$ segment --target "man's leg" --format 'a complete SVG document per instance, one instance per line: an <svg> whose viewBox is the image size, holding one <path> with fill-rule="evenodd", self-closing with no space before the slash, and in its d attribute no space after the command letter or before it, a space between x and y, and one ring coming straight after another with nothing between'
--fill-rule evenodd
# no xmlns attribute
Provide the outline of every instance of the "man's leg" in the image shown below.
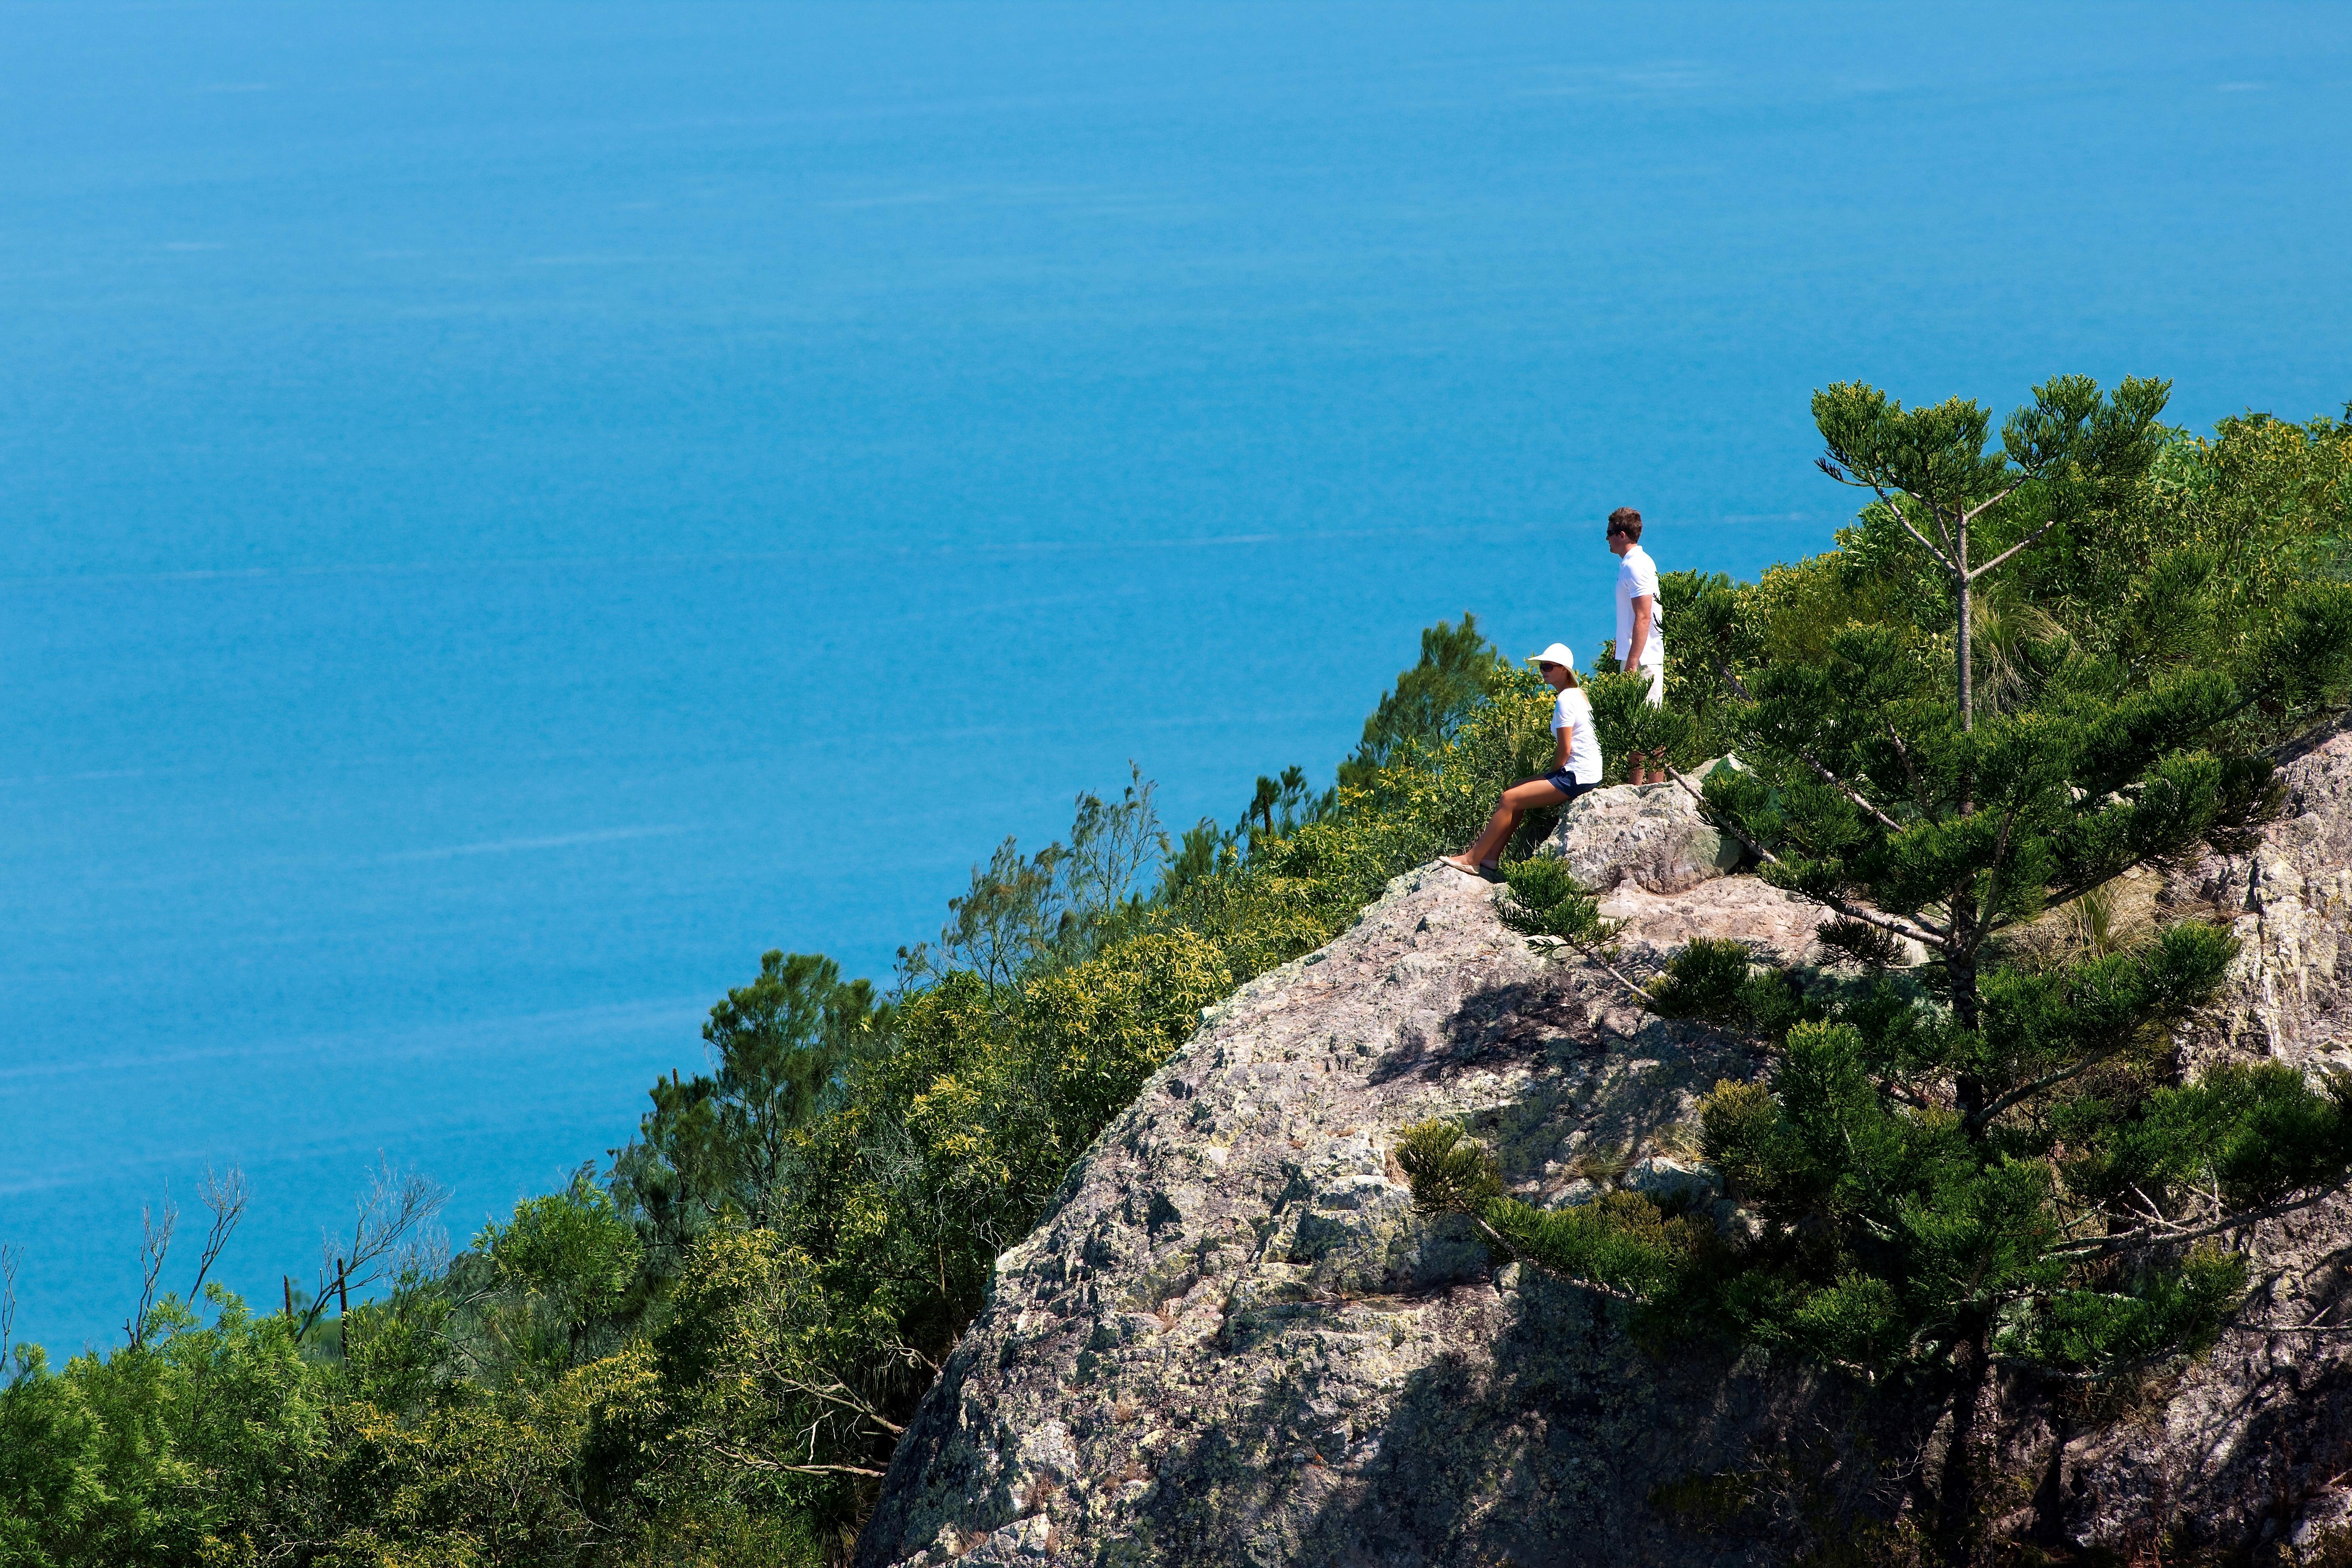
<svg viewBox="0 0 2352 1568"><path fill-rule="evenodd" d="M1628 773L1630 782L1637 785L1667 782L1664 751L1633 754L1629 760ZM1662 709L1664 693L1663 664L1648 666L1650 683L1645 701L1653 709Z"/></svg>

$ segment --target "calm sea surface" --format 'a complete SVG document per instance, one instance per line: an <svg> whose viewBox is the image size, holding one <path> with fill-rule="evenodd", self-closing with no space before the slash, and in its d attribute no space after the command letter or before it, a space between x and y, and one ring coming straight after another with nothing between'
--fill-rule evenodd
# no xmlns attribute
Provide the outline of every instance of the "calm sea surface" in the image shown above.
<svg viewBox="0 0 2352 1568"><path fill-rule="evenodd" d="M1840 377L2011 405L2050 373L2174 376L2176 416L2200 425L2250 405L2307 416L2352 396L2351 6L1327 5L109 4L0 5L0 1234L24 1253L17 1332L65 1352L110 1339L131 1305L140 1208L235 1162L257 1189L227 1277L271 1300L382 1156L446 1183L455 1237L626 1138L653 1075L701 1064L700 1014L770 946L824 950L879 976L1003 835L1054 836L1076 793L1144 767L1171 820L1234 816L1258 772L1334 763L1426 622L1472 607L1512 651L1609 634L1603 513L1640 505L1660 563L1748 572L1823 546L1847 502L1809 467L1808 392Z"/></svg>

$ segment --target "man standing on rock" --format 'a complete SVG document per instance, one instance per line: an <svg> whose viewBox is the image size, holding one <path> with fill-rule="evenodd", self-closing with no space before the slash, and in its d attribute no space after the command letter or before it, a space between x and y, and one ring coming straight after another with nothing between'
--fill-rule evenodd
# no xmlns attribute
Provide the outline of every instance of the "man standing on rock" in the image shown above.
<svg viewBox="0 0 2352 1568"><path fill-rule="evenodd" d="M1608 518L1607 541L1611 552L1622 559L1615 587L1617 623L1616 648L1622 671L1645 675L1649 682L1648 702L1654 708L1663 705L1664 660L1658 601L1658 575L1654 561L1639 543L1643 527L1640 512L1631 507L1619 507ZM1633 752L1627 759L1627 781L1635 785L1668 781L1663 752Z"/></svg>

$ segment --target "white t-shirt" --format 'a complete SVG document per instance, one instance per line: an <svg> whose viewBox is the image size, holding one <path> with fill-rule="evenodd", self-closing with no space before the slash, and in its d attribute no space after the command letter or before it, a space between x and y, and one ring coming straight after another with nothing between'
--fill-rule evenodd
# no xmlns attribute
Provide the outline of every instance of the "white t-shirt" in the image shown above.
<svg viewBox="0 0 2352 1568"><path fill-rule="evenodd" d="M1622 664L1630 653L1633 630L1633 599L1648 595L1653 600L1651 623L1642 653L1641 664L1643 668L1664 666L1662 628L1663 610L1658 602L1658 578L1654 563L1638 544L1631 545L1622 559L1616 584L1617 636L1616 651Z"/></svg>
<svg viewBox="0 0 2352 1568"><path fill-rule="evenodd" d="M1568 771L1578 784L1597 784L1601 776L1602 764L1591 706L1584 690L1572 686L1559 692L1550 726L1554 733L1565 730L1570 731Z"/></svg>

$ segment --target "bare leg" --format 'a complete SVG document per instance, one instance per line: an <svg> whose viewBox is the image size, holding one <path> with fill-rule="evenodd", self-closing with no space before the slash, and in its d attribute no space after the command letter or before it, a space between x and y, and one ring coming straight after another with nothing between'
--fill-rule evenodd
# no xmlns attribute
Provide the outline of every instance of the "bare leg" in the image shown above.
<svg viewBox="0 0 2352 1568"><path fill-rule="evenodd" d="M1459 855L1444 858L1458 868L1475 872L1480 865L1496 859L1510 837L1525 810L1559 805L1566 798L1558 788L1541 778L1507 788L1488 825L1470 848Z"/></svg>

